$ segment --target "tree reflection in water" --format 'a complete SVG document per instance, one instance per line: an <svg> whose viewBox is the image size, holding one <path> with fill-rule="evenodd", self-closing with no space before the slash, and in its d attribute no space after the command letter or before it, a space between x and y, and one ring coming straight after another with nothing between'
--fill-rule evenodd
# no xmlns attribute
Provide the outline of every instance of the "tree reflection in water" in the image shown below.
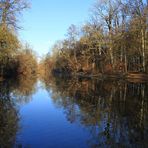
<svg viewBox="0 0 148 148"><path fill-rule="evenodd" d="M4 82L5 83L0 83L0 147L11 147L14 142L15 138L15 135L17 131L18 127L18 116L17 109L15 107L15 103L14 105L13 98L11 96L12 86L11 88L10 83Z"/></svg>
<svg viewBox="0 0 148 148"><path fill-rule="evenodd" d="M88 130L91 134L91 138L87 142L90 147L141 147L139 146L146 147L148 146L147 136L148 137L148 83L132 83L121 81L106 80L106 81L97 80L89 79L75 79L53 78L45 82L46 89L51 93L52 89L52 98L54 103L59 106L63 108L67 118L71 123L78 122Z"/></svg>
<svg viewBox="0 0 148 148"><path fill-rule="evenodd" d="M18 78L18 82L17 89L15 89L14 94L16 96L15 98L19 104L25 104L31 101L32 99L32 95L35 94L37 87L36 89L37 77L33 76L23 77L25 76L21 76L19 77Z"/></svg>
<svg viewBox="0 0 148 148"><path fill-rule="evenodd" d="M8 80L1 82L0 83L0 147L3 148L12 147L16 144L17 145L15 140L16 136L16 134L19 130L19 110L18 103L23 103L28 102L31 98L31 96L35 90L35 88L36 78L32 79L26 78L28 79L21 78L17 80Z"/></svg>

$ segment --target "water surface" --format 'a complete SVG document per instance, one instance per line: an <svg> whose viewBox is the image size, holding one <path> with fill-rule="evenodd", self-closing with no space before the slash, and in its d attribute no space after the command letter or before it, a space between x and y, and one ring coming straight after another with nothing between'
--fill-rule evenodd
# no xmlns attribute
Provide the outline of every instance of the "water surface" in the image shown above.
<svg viewBox="0 0 148 148"><path fill-rule="evenodd" d="M111 80L101 81L103 80L73 79L53 78L49 80L43 81L35 79L12 81L12 80L1 82L0 93L1 98L0 101L0 147L22 147L49 148L53 147L62 148L60 147L69 148L73 148L81 147L79 148L96 147L148 147L148 139L147 141L148 133L148 83L138 83L119 81Z"/></svg>

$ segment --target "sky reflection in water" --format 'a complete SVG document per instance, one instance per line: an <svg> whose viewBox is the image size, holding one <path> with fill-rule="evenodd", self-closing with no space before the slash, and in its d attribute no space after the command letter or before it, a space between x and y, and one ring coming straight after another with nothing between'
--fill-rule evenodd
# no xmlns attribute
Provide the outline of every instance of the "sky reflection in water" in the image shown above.
<svg viewBox="0 0 148 148"><path fill-rule="evenodd" d="M0 116L1 120L0 127L1 138L0 143L1 147L9 147L14 145L14 147L20 146L25 147L92 147L147 147L148 145L147 139L148 133L148 83L138 83L138 84L116 81L82 80L71 80L58 78L54 78L43 82L39 81L36 83L37 80L27 81L9 82L1 83L2 86L0 90L1 99L0 102L1 109L0 110Z"/></svg>

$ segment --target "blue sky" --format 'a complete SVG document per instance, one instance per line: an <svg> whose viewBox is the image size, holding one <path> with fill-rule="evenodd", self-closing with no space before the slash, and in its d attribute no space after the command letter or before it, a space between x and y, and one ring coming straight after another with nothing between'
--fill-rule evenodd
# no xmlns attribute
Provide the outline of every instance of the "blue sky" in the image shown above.
<svg viewBox="0 0 148 148"><path fill-rule="evenodd" d="M23 28L23 30L19 31L20 36L22 41L27 41L31 46L37 53L37 54L41 56L47 53L50 49L50 48L56 41L64 38L68 28L71 24L81 25L82 24L88 19L89 14L89 10L92 5L94 1L95 0L41 0L32 0L31 3L31 9L23 13L23 17L21 19L21 25Z"/></svg>

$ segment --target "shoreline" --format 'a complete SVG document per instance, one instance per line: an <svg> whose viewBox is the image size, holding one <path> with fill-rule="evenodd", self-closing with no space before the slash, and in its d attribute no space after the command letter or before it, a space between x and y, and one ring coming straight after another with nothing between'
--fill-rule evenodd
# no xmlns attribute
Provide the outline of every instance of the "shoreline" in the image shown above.
<svg viewBox="0 0 148 148"><path fill-rule="evenodd" d="M63 77L63 76L65 77L84 78L93 79L91 78L100 79L111 79L118 80L122 80L135 83L142 82L148 82L148 74L144 73L136 72L130 72L128 73L120 73L108 74L104 73L94 74L89 74L79 73L73 74L57 73L52 75L56 76L60 76L59 75Z"/></svg>

